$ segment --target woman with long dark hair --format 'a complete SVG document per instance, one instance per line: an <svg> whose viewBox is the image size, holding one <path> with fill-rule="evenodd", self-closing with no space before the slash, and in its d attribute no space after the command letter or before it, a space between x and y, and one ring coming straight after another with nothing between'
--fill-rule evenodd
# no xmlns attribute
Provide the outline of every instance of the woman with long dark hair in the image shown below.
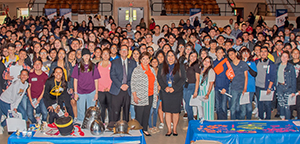
<svg viewBox="0 0 300 144"><path fill-rule="evenodd" d="M189 121L193 120L193 107L189 105L190 99L191 99L191 95L193 95L193 98L196 98L198 94L199 82L200 76L200 72L198 60L198 53L195 51L194 51L189 54L187 63L185 64L187 81L186 81L183 92L183 96L185 103L185 109L187 113L188 118L188 122Z"/></svg>
<svg viewBox="0 0 300 144"><path fill-rule="evenodd" d="M165 60L162 65L159 66L158 74L157 77L160 87L161 87L160 94L162 102L162 109L165 113L166 122L168 130L166 136L170 136L172 134L171 123L171 117L173 120L173 135L176 136L178 135L177 130L177 126L179 119L179 114L181 110L181 103L183 96L183 86L185 82L186 78L186 75L184 65L181 65L176 57L176 55L174 51L170 50L166 53Z"/></svg>
<svg viewBox="0 0 300 144"><path fill-rule="evenodd" d="M160 122L159 127L159 129L163 129L164 125L164 119L163 121L164 115L163 117L164 112L162 110L162 106L161 97L159 97L158 110L158 114ZM160 50L156 52L156 56L155 56L158 62L158 67L163 64L165 57L164 52L161 50ZM160 90L160 86L158 84L158 90Z"/></svg>
<svg viewBox="0 0 300 144"><path fill-rule="evenodd" d="M61 109L65 105L66 108L69 115L73 116L73 112L72 108L70 104L70 97L67 91L68 87L67 88L67 83L64 72L63 73L63 68L59 67L55 67L57 68L54 68L53 72L46 82L45 85L44 93L43 98L45 105L49 113L49 123L53 123L55 118L56 118L60 117L55 112L55 107L53 106L58 105Z"/></svg>
<svg viewBox="0 0 300 144"><path fill-rule="evenodd" d="M199 118L207 120L214 120L214 107L215 99L214 94L215 96L214 89L215 73L213 69L213 60L210 56L206 56L203 60L203 62L201 66L200 83L200 90L198 95L200 96L204 96L204 99L209 100L206 102L202 102L202 111L200 108L199 113Z"/></svg>
<svg viewBox="0 0 300 144"><path fill-rule="evenodd" d="M100 76L99 72L96 66L91 62L90 57L91 57L90 52L88 49L84 48L82 51L82 57L80 63L75 66L72 74L72 78L74 78L74 98L77 102L77 107L78 113L77 111L78 116L77 123L81 124L83 122L85 111L85 107L89 108L95 104L92 102L98 99L98 80Z"/></svg>

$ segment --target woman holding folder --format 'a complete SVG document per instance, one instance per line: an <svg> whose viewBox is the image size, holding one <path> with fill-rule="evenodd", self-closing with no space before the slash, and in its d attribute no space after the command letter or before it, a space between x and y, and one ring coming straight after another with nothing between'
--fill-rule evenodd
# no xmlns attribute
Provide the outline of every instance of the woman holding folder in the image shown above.
<svg viewBox="0 0 300 144"><path fill-rule="evenodd" d="M296 90L296 75L294 66L290 63L288 63L288 61L290 58L289 52L284 50L281 56L281 61L280 63L276 65L277 71L277 84L276 82L277 88L277 95L278 103L280 110L280 117L282 120L289 119L290 119L291 115L290 109L288 103L289 96L295 96Z"/></svg>

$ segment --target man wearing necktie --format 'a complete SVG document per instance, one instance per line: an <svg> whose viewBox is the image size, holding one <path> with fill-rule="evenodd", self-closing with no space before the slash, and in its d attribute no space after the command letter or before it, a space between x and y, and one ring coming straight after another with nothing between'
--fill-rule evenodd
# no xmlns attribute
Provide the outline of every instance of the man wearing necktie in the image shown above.
<svg viewBox="0 0 300 144"><path fill-rule="evenodd" d="M112 95L112 118L111 122L116 122L120 120L120 116L121 108L123 108L123 117L122 119L128 122L129 120L129 111L131 99L131 90L130 85L132 72L136 66L136 62L132 60L127 58L128 53L129 49L127 45L122 45L119 52L121 58L112 61L110 74L112 82L111 89L110 87L110 92Z"/></svg>

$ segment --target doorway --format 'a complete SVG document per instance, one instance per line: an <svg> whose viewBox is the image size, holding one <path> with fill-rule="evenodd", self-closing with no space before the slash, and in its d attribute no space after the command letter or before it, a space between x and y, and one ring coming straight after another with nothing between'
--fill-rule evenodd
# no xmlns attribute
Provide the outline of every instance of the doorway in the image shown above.
<svg viewBox="0 0 300 144"><path fill-rule="evenodd" d="M140 20L140 19L144 17L144 8L142 7L120 7L118 10L118 25L121 27L126 27L126 26L129 22L132 26L134 29L138 24L139 26Z"/></svg>

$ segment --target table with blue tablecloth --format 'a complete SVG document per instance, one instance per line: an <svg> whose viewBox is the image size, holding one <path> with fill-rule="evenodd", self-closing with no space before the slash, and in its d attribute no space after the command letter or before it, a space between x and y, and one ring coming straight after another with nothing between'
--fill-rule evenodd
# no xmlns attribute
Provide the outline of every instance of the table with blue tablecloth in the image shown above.
<svg viewBox="0 0 300 144"><path fill-rule="evenodd" d="M189 144L193 141L202 140L209 140L218 141L224 144L275 144L279 143L292 144L299 144L300 142L299 121L257 121L205 121L202 123L199 121L194 120L189 122L188 130L187 132L185 144Z"/></svg>
<svg viewBox="0 0 300 144"><path fill-rule="evenodd" d="M101 137L102 136L96 137L47 137L49 138L43 137L29 137L17 136L14 132L8 139L8 144L26 144L30 142L50 142L56 144L107 144L126 143L135 143L146 144L146 142L143 134L139 136L128 136L130 135L125 136L121 136Z"/></svg>

